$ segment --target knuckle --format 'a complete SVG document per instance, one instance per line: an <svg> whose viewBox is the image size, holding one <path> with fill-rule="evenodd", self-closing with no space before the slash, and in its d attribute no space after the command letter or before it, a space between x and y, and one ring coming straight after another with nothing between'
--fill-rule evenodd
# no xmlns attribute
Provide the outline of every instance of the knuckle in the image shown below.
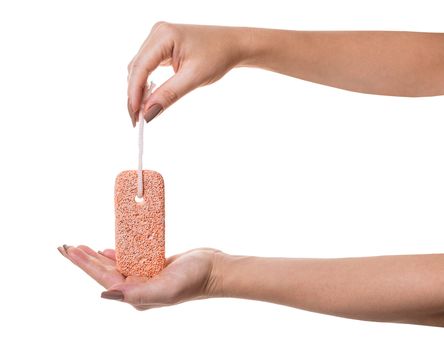
<svg viewBox="0 0 444 350"><path fill-rule="evenodd" d="M166 23L168 22L164 21L160 20L162 21L157 21L153 26L152 28L153 30Z"/></svg>
<svg viewBox="0 0 444 350"><path fill-rule="evenodd" d="M142 308L144 303L143 296L142 298L142 293L141 293L133 291L125 293L125 301L130 304L134 307L137 308L137 307Z"/></svg>
<svg viewBox="0 0 444 350"><path fill-rule="evenodd" d="M144 303L145 304L143 296L140 294L138 294L133 297L133 299L132 304L137 307L142 308L143 308Z"/></svg>
<svg viewBox="0 0 444 350"><path fill-rule="evenodd" d="M137 59L135 59L135 60L131 62L131 68L134 69L139 68L141 65L140 61Z"/></svg>
<svg viewBox="0 0 444 350"><path fill-rule="evenodd" d="M165 21L159 21L157 22L153 25L153 26L151 31L153 32L159 30L160 28L164 28L169 26L169 23Z"/></svg>
<svg viewBox="0 0 444 350"><path fill-rule="evenodd" d="M165 88L162 92L162 97L168 107L170 105L177 101L179 97L177 93L173 90L168 88Z"/></svg>
<svg viewBox="0 0 444 350"><path fill-rule="evenodd" d="M152 28L152 33L157 32L164 34L170 35L174 35L176 33L177 29L177 25L168 22L162 21L160 21L156 23L155 24Z"/></svg>
<svg viewBox="0 0 444 350"><path fill-rule="evenodd" d="M137 59L132 62L131 69L132 72L140 72L149 73L149 71L146 65L141 62Z"/></svg>

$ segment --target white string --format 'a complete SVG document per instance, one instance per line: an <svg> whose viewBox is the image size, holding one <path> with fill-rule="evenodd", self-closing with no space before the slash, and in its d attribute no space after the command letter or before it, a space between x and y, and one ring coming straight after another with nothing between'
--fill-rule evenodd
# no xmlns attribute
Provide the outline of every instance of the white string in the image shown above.
<svg viewBox="0 0 444 350"><path fill-rule="evenodd" d="M139 114L139 146L138 169L138 179L137 198L143 198L143 145L144 127L145 121L143 117L142 109L141 107ZM143 99L142 101L146 101L155 86L154 83L151 82L149 86L145 88Z"/></svg>

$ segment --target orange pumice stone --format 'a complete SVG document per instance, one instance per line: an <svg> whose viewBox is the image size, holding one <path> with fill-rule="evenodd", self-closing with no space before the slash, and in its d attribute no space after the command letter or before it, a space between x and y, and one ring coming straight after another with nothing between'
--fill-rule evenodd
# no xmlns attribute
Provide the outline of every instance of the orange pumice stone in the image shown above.
<svg viewBox="0 0 444 350"><path fill-rule="evenodd" d="M164 182L162 176L155 171L143 170L143 201L136 201L137 189L137 171L123 171L117 176L115 186L115 236L117 269L125 276L138 276L151 277L159 273L165 265L165 219L164 196Z"/></svg>

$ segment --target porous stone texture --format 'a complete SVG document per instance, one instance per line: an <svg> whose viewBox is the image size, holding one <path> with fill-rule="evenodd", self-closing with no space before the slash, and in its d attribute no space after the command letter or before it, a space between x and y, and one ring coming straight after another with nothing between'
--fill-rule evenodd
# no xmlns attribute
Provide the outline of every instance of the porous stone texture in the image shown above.
<svg viewBox="0 0 444 350"><path fill-rule="evenodd" d="M165 265L165 219L164 196L164 182L162 176L155 171L143 170L143 201L139 203L135 199L137 192L137 171L123 171L117 176L115 186L115 235L117 268L124 276L138 276L151 277L159 273Z"/></svg>

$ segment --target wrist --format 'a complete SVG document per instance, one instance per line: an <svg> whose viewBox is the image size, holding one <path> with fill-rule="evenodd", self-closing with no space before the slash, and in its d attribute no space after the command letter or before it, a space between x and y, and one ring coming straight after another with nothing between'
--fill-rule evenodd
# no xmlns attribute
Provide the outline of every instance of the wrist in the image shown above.
<svg viewBox="0 0 444 350"><path fill-rule="evenodd" d="M206 284L205 293L206 298L223 297L225 296L224 289L224 275L226 270L227 260L229 259L229 255L224 253L220 251L216 251L212 253L212 266L211 271Z"/></svg>
<svg viewBox="0 0 444 350"><path fill-rule="evenodd" d="M261 29L253 28L244 27L240 28L236 28L236 42L238 46L239 56L237 62L236 67L252 67L256 66L258 60L259 52L260 52L259 47L258 38L260 37L259 33Z"/></svg>
<svg viewBox="0 0 444 350"><path fill-rule="evenodd" d="M255 257L245 256L239 256L226 254L220 251L216 251L213 255L213 262L207 290L207 297L226 297L249 298L251 292L250 288L255 279L255 270L254 266L256 265Z"/></svg>
<svg viewBox="0 0 444 350"><path fill-rule="evenodd" d="M236 67L248 67L263 68L264 64L271 49L274 40L270 30L259 28L240 28L241 32L240 33L241 37L239 38L238 42L241 47L240 51L241 53L239 62Z"/></svg>

